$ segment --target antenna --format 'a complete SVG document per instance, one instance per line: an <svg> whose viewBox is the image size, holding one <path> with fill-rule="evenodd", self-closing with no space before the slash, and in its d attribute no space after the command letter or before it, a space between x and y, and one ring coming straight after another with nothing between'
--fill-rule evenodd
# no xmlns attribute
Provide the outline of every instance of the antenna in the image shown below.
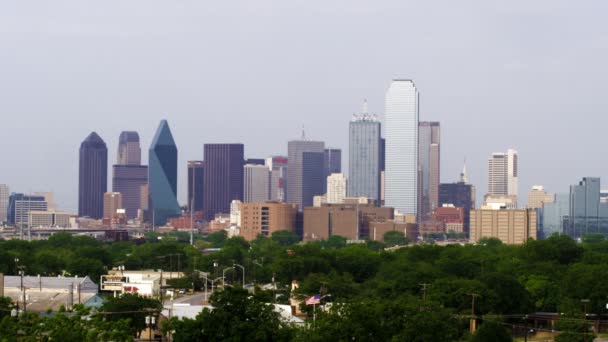
<svg viewBox="0 0 608 342"><path fill-rule="evenodd" d="M367 99L364 99L362 113L364 114L368 114L368 104Z"/></svg>
<svg viewBox="0 0 608 342"><path fill-rule="evenodd" d="M305 128L303 124L302 126L301 139L302 140L306 140Z"/></svg>

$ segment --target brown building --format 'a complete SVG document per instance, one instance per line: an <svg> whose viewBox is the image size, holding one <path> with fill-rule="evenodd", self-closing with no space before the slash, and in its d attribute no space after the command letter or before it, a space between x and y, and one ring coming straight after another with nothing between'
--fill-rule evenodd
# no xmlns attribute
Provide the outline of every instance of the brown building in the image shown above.
<svg viewBox="0 0 608 342"><path fill-rule="evenodd" d="M456 233L462 233L464 226L464 209L452 206L445 206L436 209L432 216L435 221L439 221L443 223L445 232L449 232L452 231Z"/></svg>
<svg viewBox="0 0 608 342"><path fill-rule="evenodd" d="M326 204L319 207L308 207L304 209L304 232L303 241L325 240L333 235L341 236L351 240L357 240L368 237L370 233L370 222L385 222L393 219L393 208L381 207L364 204Z"/></svg>
<svg viewBox="0 0 608 342"><path fill-rule="evenodd" d="M418 236L418 231L415 224L411 223L396 222L390 221L384 222L372 222L370 225L370 234L369 239L377 241L384 242L384 233L391 231L398 231L404 233L404 235L412 241L416 241Z"/></svg>
<svg viewBox="0 0 608 342"><path fill-rule="evenodd" d="M254 202L250 203L241 203L241 220L240 235L249 241L256 239L258 235L270 237L274 232L284 230L296 233L296 223L297 205L275 202Z"/></svg>
<svg viewBox="0 0 608 342"><path fill-rule="evenodd" d="M477 242L482 238L490 237L500 239L503 243L512 244L521 244L528 240L537 238L537 215L535 210L490 210L483 209L479 210L471 210L470 215L470 242Z"/></svg>
<svg viewBox="0 0 608 342"><path fill-rule="evenodd" d="M104 206L103 218L111 220L117 215L117 210L122 208L122 195L117 192L107 192L104 194L103 201Z"/></svg>

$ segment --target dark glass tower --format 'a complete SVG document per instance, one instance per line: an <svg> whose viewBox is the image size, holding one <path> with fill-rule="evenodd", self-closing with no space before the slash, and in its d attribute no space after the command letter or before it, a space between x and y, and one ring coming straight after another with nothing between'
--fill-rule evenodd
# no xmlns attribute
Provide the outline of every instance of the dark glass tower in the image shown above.
<svg viewBox="0 0 608 342"><path fill-rule="evenodd" d="M180 216L181 212L177 199L177 148L173 139L170 129L166 120L162 120L153 139L152 143L149 149L149 164L148 171L149 193L150 202L149 207L152 211L154 225L164 225L170 217Z"/></svg>
<svg viewBox="0 0 608 342"><path fill-rule="evenodd" d="M187 204L190 211L199 211L203 210L204 184L204 161L188 161L188 202Z"/></svg>
<svg viewBox="0 0 608 342"><path fill-rule="evenodd" d="M325 173L325 153L324 142L304 140L288 141L288 159L287 182L287 202L297 204L300 211L307 206L312 206L314 196L323 194L326 183Z"/></svg>
<svg viewBox="0 0 608 342"><path fill-rule="evenodd" d="M233 200L243 200L243 192L244 176L243 172L244 152L244 144L204 144L204 193L203 206L205 213L207 219L213 219L216 213L230 213L230 202Z"/></svg>
<svg viewBox="0 0 608 342"><path fill-rule="evenodd" d="M96 132L93 132L81 143L79 155L79 205L78 214L82 217L89 217L95 219L101 219L103 216L103 196L107 189L107 148L105 143Z"/></svg>
<svg viewBox="0 0 608 342"><path fill-rule="evenodd" d="M324 157L325 179L330 175L334 173L341 173L341 149L333 148L328 148L324 150Z"/></svg>

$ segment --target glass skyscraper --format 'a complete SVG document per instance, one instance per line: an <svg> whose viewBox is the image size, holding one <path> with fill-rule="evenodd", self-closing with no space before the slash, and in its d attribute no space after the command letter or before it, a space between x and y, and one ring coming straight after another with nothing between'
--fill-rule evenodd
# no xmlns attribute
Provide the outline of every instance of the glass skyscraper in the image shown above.
<svg viewBox="0 0 608 342"><path fill-rule="evenodd" d="M568 193L561 194L555 194L554 202L550 203L543 203L540 228L542 234L540 234L541 238L547 238L556 233L559 234L564 234L564 218L569 217L570 197Z"/></svg>
<svg viewBox="0 0 608 342"><path fill-rule="evenodd" d="M364 113L354 117L349 124L349 170L348 197L367 197L380 201L380 195L381 140L381 124L375 115L371 115Z"/></svg>
<svg viewBox="0 0 608 342"><path fill-rule="evenodd" d="M78 214L82 217L89 217L95 219L101 219L103 216L103 198L104 194L107 190L107 148L105 143L96 132L92 132L81 144L79 154L79 201Z"/></svg>
<svg viewBox="0 0 608 342"><path fill-rule="evenodd" d="M133 131L122 131L119 137L119 141L117 163L119 165L141 165L141 150L139 136L137 132Z"/></svg>
<svg viewBox="0 0 608 342"><path fill-rule="evenodd" d="M406 214L417 214L418 198L418 133L419 111L419 97L418 92L412 80L393 80L387 92L385 102L385 154L385 205Z"/></svg>
<svg viewBox="0 0 608 342"><path fill-rule="evenodd" d="M205 213L207 219L211 220L219 213L230 214L230 205L232 200L243 200L244 172L244 144L204 144L204 192L203 206Z"/></svg>
<svg viewBox="0 0 608 342"><path fill-rule="evenodd" d="M162 120L152 141L149 151L149 162L148 173L150 208L153 212L154 225L163 225L167 222L168 218L180 216L181 212L177 199L177 165L178 153L177 148L166 120Z"/></svg>
<svg viewBox="0 0 608 342"><path fill-rule="evenodd" d="M569 216L565 219L564 224L565 233L574 238L580 238L587 234L599 233L608 236L608 203L604 202L600 202L600 178L592 177L586 177L581 180L578 185L572 185L570 188Z"/></svg>
<svg viewBox="0 0 608 342"><path fill-rule="evenodd" d="M419 178L419 214L422 219L428 219L430 215L438 206L439 198L440 166L440 126L439 122L419 122L419 171L420 169Z"/></svg>
<svg viewBox="0 0 608 342"><path fill-rule="evenodd" d="M204 161L188 161L188 201L187 205L190 211L194 210L195 212L203 210L204 184Z"/></svg>
<svg viewBox="0 0 608 342"><path fill-rule="evenodd" d="M287 180L287 202L298 205L299 210L312 205L314 196L323 194L326 186L325 171L325 153L324 142L304 140L288 141L288 157Z"/></svg>

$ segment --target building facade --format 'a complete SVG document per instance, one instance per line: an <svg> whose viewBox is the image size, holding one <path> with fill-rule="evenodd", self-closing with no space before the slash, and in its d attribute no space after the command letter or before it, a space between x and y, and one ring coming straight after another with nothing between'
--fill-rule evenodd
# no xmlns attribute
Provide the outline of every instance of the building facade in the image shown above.
<svg viewBox="0 0 608 342"><path fill-rule="evenodd" d="M29 224L29 216L31 211L48 211L48 205L43 196L27 195L20 193L13 193L9 196L8 215L7 214L8 223L17 226Z"/></svg>
<svg viewBox="0 0 608 342"><path fill-rule="evenodd" d="M358 240L370 237L370 226L375 222L384 222L394 219L393 215L394 209L386 207L377 207L373 205L347 204L326 204L319 207L308 207L304 209L304 224L303 241L325 240L335 235L344 237L349 240Z"/></svg>
<svg viewBox="0 0 608 342"><path fill-rule="evenodd" d="M10 194L8 185L4 184L0 184L0 223L4 223L8 222L8 208L9 198Z"/></svg>
<svg viewBox="0 0 608 342"><path fill-rule="evenodd" d="M342 173L341 162L341 149L335 148L326 148L324 151L324 159L325 177L327 177L334 173Z"/></svg>
<svg viewBox="0 0 608 342"><path fill-rule="evenodd" d="M453 205L454 207L463 208L464 216L463 229L464 233L468 233L470 224L470 211L475 208L475 187L471 184L469 184L462 182L450 183L442 183L439 187L439 206L449 205Z"/></svg>
<svg viewBox="0 0 608 342"><path fill-rule="evenodd" d="M244 170L244 144L204 144L204 151L205 170L204 177L204 195L203 204L205 215L208 220L213 219L217 213L229 214L230 210L230 204L232 200L243 200Z"/></svg>
<svg viewBox="0 0 608 342"><path fill-rule="evenodd" d="M304 140L288 141L288 158L287 181L287 201L298 206L299 210L313 204L313 197L324 194L324 188L326 183L324 162L325 160L325 153L324 142Z"/></svg>
<svg viewBox="0 0 608 342"><path fill-rule="evenodd" d="M608 203L600 201L600 178L594 177L585 177L576 185L570 186L569 203L569 214L564 223L565 233L573 238L580 238L588 234L602 234L608 237Z"/></svg>
<svg viewBox="0 0 608 342"><path fill-rule="evenodd" d="M112 220L116 216L119 209L123 209L123 199L121 193L115 192L108 192L104 194L104 213L103 218L108 220Z"/></svg>
<svg viewBox="0 0 608 342"><path fill-rule="evenodd" d="M189 211L203 211L204 195L204 161L188 161L188 205Z"/></svg>
<svg viewBox="0 0 608 342"><path fill-rule="evenodd" d="M417 214L418 200L418 142L419 94L412 80L393 80L386 94L385 123L386 152L385 159L385 205L407 214Z"/></svg>
<svg viewBox="0 0 608 342"><path fill-rule="evenodd" d="M565 233L564 220L569 217L570 203L570 197L569 193L559 193L555 194L554 201L549 203L543 203L541 222L540 226L542 234L542 238L547 238L554 234L558 234L560 235Z"/></svg>
<svg viewBox="0 0 608 342"><path fill-rule="evenodd" d="M439 122L420 122L418 134L419 140L418 152L419 174L419 203L418 205L419 215L422 220L427 219L433 211L439 207L440 160L440 126Z"/></svg>
<svg viewBox="0 0 608 342"><path fill-rule="evenodd" d="M545 203L553 203L554 199L554 194L547 193L542 185L534 185L531 190L528 194L528 199L527 208L532 209L542 209Z"/></svg>
<svg viewBox="0 0 608 342"><path fill-rule="evenodd" d="M256 239L258 235L269 237L275 232L285 230L296 233L296 221L297 209L296 205L274 202L257 203L253 202L251 203L242 203L240 209L240 235L248 241L252 241Z"/></svg>
<svg viewBox="0 0 608 342"><path fill-rule="evenodd" d="M380 181L381 162L383 158L381 155L381 124L375 115L364 114L356 115L351 121L349 125L349 174L348 197L364 197L373 198L379 201L381 188Z"/></svg>
<svg viewBox="0 0 608 342"><path fill-rule="evenodd" d="M248 164L244 166L244 202L266 202L270 200L270 183L271 171L264 165Z"/></svg>
<svg viewBox="0 0 608 342"><path fill-rule="evenodd" d="M270 181L270 201L286 202L287 200L286 196L287 182L287 174L288 158L283 156L274 156L266 159L266 165L271 172Z"/></svg>
<svg viewBox="0 0 608 342"><path fill-rule="evenodd" d="M493 153L488 160L488 194L493 195L503 195L518 196L518 152L510 148L506 153Z"/></svg>
<svg viewBox="0 0 608 342"><path fill-rule="evenodd" d="M123 206L127 219L132 219L137 218L138 212L140 209L144 209L147 205L147 201L146 199L142 202L141 190L142 186L148 185L148 166L142 165L129 164L127 165L114 165L112 169L112 192L121 193Z"/></svg>
<svg viewBox="0 0 608 342"><path fill-rule="evenodd" d="M78 215L82 217L89 217L95 219L101 219L103 216L103 195L107 190L108 167L107 160L107 148L105 143L102 139L96 132L92 132L81 144L79 154L79 200Z"/></svg>
<svg viewBox="0 0 608 342"><path fill-rule="evenodd" d="M326 199L327 203L334 204L338 204L342 203L346 197L347 184L347 180L346 176L342 173L334 173L327 177L327 186Z"/></svg>
<svg viewBox="0 0 608 342"><path fill-rule="evenodd" d="M483 238L496 238L507 244L522 244L531 239L537 239L537 214L536 210L472 210L470 214L470 241L476 243Z"/></svg>
<svg viewBox="0 0 608 342"><path fill-rule="evenodd" d="M119 137L119 140L117 162L116 164L121 165L141 165L141 152L140 141L138 133L134 131L122 131Z"/></svg>

